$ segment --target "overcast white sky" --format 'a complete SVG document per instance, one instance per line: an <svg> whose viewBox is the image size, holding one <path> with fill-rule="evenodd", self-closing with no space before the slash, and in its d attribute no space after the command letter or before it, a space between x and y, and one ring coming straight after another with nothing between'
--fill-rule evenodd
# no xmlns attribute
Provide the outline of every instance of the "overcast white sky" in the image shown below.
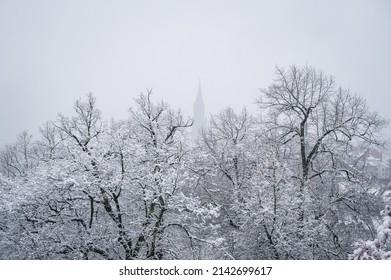
<svg viewBox="0 0 391 280"><path fill-rule="evenodd" d="M245 106L255 109L254 101L259 94L259 88L266 88L272 81L275 66L311 65L333 75L341 85L367 98L371 107L391 120L391 1L384 0L350 1L263 1L237 0L157 1L37 0L0 0L0 146L13 141L18 133L25 129L35 134L45 121L55 119L58 113L71 114L74 101L92 91L105 118L125 118L133 99L147 88L153 88L156 100L164 99L174 107L181 107L188 115L192 115L192 108L197 92L199 78L201 78L207 113L214 113L230 105L238 110Z"/></svg>

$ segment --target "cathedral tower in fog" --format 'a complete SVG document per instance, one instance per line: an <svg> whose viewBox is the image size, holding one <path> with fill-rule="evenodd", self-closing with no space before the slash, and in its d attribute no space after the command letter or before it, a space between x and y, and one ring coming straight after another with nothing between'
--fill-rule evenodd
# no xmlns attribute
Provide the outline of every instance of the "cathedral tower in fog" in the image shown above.
<svg viewBox="0 0 391 280"><path fill-rule="evenodd" d="M194 110L193 115L194 123L192 129L192 140L195 141L200 138L202 128L206 128L206 122L204 104L202 96L201 83L200 81L199 84L197 96L196 100L194 104Z"/></svg>

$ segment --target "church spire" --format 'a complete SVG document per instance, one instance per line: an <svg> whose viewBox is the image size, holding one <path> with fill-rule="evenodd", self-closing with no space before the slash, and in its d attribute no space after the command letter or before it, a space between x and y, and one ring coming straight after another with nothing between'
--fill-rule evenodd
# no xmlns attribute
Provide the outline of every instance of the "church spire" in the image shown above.
<svg viewBox="0 0 391 280"><path fill-rule="evenodd" d="M192 140L195 141L199 138L202 127L203 129L206 125L205 113L201 84L201 79L199 79L199 82L197 95L196 100L194 104L194 109L193 116L194 122L192 130Z"/></svg>

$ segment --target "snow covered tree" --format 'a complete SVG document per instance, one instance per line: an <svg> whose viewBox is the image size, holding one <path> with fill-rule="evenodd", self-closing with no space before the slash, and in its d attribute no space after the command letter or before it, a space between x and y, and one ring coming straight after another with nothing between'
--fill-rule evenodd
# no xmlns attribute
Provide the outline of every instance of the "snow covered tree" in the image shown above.
<svg viewBox="0 0 391 280"><path fill-rule="evenodd" d="M288 259L313 258L314 244L323 226L317 226L313 220L308 220L301 227L298 221L300 214L300 187L294 181L294 173L289 166L289 162L284 157L284 149L278 141L268 139L261 124L245 110L238 114L229 108L211 117L208 127L202 134L202 140L195 149L196 160L192 170L199 176L200 194L205 201L211 201L221 209L221 216L213 222L220 226L220 234L225 240L225 255L219 256L237 259Z"/></svg>
<svg viewBox="0 0 391 280"><path fill-rule="evenodd" d="M375 201L374 192L362 186L368 185L368 181L362 173L352 153L353 147L359 145L381 145L380 134L387 122L376 113L370 110L364 99L340 87L336 87L334 79L311 67L301 67L291 66L288 70L276 67L276 78L270 87L262 91L262 97L257 101L263 111L265 125L270 135L276 135L279 143L284 146L287 161L290 166L295 166L294 177L301 193L300 214L298 222L304 224L306 220L313 220L325 228L324 239L320 238L315 247L322 248L314 258L346 258L350 249L349 245L353 234L353 229L347 230L346 224L354 223L362 229L365 223L365 235L369 236L373 230L370 217L377 211L376 205L365 207Z"/></svg>
<svg viewBox="0 0 391 280"><path fill-rule="evenodd" d="M194 256L194 243L200 241L196 234L197 228L202 228L199 223L206 227L206 222L218 213L211 205L202 205L200 200L193 191L193 179L187 168L190 149L187 143L186 135L186 129L192 125L192 120L184 118L180 111L173 111L163 102L155 104L151 99L151 91L146 94L141 94L136 101L137 107L131 109L130 122L132 134L131 138L142 147L139 151L140 157L134 170L133 177L133 184L137 185L139 198L135 201L139 206L142 212L135 249L139 252L143 251L147 258L172 258L185 257L183 248L188 248L185 252L192 252L186 258ZM187 245L185 245L172 235L175 234L187 238ZM179 250L178 245L183 246Z"/></svg>
<svg viewBox="0 0 391 280"><path fill-rule="evenodd" d="M199 177L203 184L199 185L200 193L206 201L210 201L217 205L221 210L221 216L219 220L221 223L221 233L227 241L227 252L234 258L239 258L239 251L235 248L236 239L241 237L236 236L236 232L244 222L241 218L240 212L247 202L247 199L250 192L250 181L256 162L254 151L256 147L255 121L251 115L244 109L240 114L236 114L231 108L227 108L218 114L211 117L207 129L203 131L200 146L195 148L193 153L197 156L193 170Z"/></svg>
<svg viewBox="0 0 391 280"><path fill-rule="evenodd" d="M202 203L193 192L193 181L187 169L189 150L185 134L192 121L184 118L181 112L172 110L164 103L153 103L150 92L136 99L136 106L130 110L129 121L113 121L110 125L103 122L94 97L90 93L85 100L79 100L74 104L75 115L71 117L60 115L56 121L46 123L41 130L42 138L37 142L39 166L26 175L1 181L2 195L8 206L1 210L2 220L0 224L5 237L1 245L8 258L25 259L172 259L198 258L198 244L204 243L211 247L219 245L215 237L209 236L202 238L197 234L199 230L208 228L207 222L218 214L214 206Z"/></svg>
<svg viewBox="0 0 391 280"><path fill-rule="evenodd" d="M0 172L6 176L11 178L23 176L27 176L27 173L38 165L38 161L36 155L36 149L35 145L32 140L32 135L26 130L17 136L17 139L15 143L7 145L0 151Z"/></svg>
<svg viewBox="0 0 391 280"><path fill-rule="evenodd" d="M278 130L281 142L285 144L294 142L299 156L300 172L298 179L303 189L308 180L319 177L326 173L338 171L346 174L347 177L354 176L354 172L344 164L344 156L350 145L362 142L372 145L381 145L380 139L380 133L387 123L376 112L372 112L364 99L340 87L336 88L334 79L311 67L307 66L302 68L292 66L287 70L277 67L276 72L277 77L269 88L262 91L263 95L258 101L261 108L266 109L267 116L266 120L271 130ZM327 158L328 165L316 164L318 159Z"/></svg>

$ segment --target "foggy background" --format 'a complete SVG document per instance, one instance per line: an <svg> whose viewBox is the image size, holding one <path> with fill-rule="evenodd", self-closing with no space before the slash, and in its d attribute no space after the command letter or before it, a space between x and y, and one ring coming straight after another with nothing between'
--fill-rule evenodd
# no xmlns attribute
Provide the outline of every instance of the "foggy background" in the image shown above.
<svg viewBox="0 0 391 280"><path fill-rule="evenodd" d="M255 113L254 101L259 95L259 89L271 85L276 65L287 67L292 64L300 66L307 64L334 76L339 84L366 98L371 108L391 120L391 1L308 1L227 1L145 1L60 1L36 1L0 0L0 147L15 140L17 134L26 129L35 134L44 122L55 119L58 113L73 114L73 102L92 91L105 119L126 118L133 99L148 88L153 88L155 100L165 99L173 108L180 107L187 116L191 116L200 78L207 114L215 113L228 106L238 110L245 106Z"/></svg>

